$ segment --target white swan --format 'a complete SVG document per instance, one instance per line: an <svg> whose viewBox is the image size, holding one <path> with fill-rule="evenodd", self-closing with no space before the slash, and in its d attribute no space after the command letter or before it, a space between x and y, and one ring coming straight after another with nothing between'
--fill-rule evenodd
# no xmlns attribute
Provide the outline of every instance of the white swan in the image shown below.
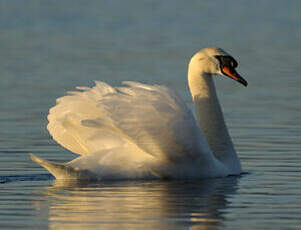
<svg viewBox="0 0 301 230"><path fill-rule="evenodd" d="M221 108L218 101L212 76L216 75L227 76L247 86L247 82L236 72L237 62L228 54L220 48L206 48L196 53L189 62L188 81L196 112L197 121L182 99L171 89L158 85L148 85L135 82L124 82L124 87L114 87L102 82L97 82L93 88L83 87L77 87L82 91L71 92L66 96L57 99L57 105L50 109L48 129L50 133L57 142L74 153L80 154L81 156L65 164L55 163L43 160L31 154L32 160L38 163L59 179L101 180L110 179L128 179L169 178L182 179L220 177L240 174L241 170L240 162L235 151L224 120Z"/></svg>

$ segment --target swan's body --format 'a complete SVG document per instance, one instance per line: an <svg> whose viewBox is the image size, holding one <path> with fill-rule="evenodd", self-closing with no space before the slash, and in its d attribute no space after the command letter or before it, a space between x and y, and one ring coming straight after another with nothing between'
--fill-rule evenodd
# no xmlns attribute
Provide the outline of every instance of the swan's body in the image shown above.
<svg viewBox="0 0 301 230"><path fill-rule="evenodd" d="M45 161L31 154L32 159L43 166L58 179L121 179L172 178L179 179L198 178L221 177L240 174L241 170L240 164L224 121L222 111L218 101L212 76L216 74L229 76L246 85L245 81L234 71L235 60L219 48L207 48L194 55L189 64L188 81L196 111L197 121L184 102L174 91L163 86L155 85L149 85L133 82L125 82L123 87L112 87L102 82L97 82L93 88L79 87L81 91L73 92L57 100L57 105L51 109L48 117L49 123L47 127L50 133L57 142L71 151L82 155L69 163L61 164Z"/></svg>

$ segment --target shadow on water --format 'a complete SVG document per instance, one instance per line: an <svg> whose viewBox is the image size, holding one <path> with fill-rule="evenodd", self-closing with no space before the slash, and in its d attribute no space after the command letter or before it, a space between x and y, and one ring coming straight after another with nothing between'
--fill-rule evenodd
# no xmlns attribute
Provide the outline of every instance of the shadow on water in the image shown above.
<svg viewBox="0 0 301 230"><path fill-rule="evenodd" d="M0 176L0 184L10 183L11 182L28 181L40 181L51 180L55 178L50 174L30 174L28 175L18 175L4 176Z"/></svg>
<svg viewBox="0 0 301 230"><path fill-rule="evenodd" d="M148 229L214 229L223 225L224 214L230 202L228 198L236 194L240 177L229 177L198 181L132 181L104 182L96 184L79 183L72 181L55 181L53 186L47 187L46 190L35 190L34 193L37 193L43 197L42 201L40 200L34 201L34 206L38 209L45 206L45 200L48 206L48 212L49 227L57 229L65 229L69 227L73 229L93 229L97 228L106 229L140 229L144 227Z"/></svg>

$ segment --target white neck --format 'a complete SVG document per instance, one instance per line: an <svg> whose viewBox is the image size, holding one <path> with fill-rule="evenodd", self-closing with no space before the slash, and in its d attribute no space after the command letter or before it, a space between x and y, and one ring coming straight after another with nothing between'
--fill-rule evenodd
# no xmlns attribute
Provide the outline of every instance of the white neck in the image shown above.
<svg viewBox="0 0 301 230"><path fill-rule="evenodd" d="M231 170L235 174L240 173L241 168L240 163L234 148L232 141L225 123L222 111L218 100L212 75L207 74L199 68L193 68L194 66L190 64L188 72L188 82L193 101L194 102L196 115L199 126L202 132L206 138L209 145L215 157Z"/></svg>

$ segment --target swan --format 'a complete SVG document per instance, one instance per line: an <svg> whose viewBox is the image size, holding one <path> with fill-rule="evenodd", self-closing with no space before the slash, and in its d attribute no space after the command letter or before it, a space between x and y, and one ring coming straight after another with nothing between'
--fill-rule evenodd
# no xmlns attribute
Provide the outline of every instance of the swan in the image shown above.
<svg viewBox="0 0 301 230"><path fill-rule="evenodd" d="M58 179L97 180L132 179L197 179L219 177L225 177L229 175L239 175L241 171L241 166L226 125L224 119L221 107L218 100L213 79L214 76L223 76L231 78L247 87L247 82L235 70L238 64L234 58L222 49L213 47L200 50L191 58L188 69L188 83L195 109L195 117L182 99L173 90L161 85L149 85L136 82L127 81L120 87L113 87L103 82L96 81L94 87L77 87L78 91L73 91L62 97L57 99L57 104L49 111L47 128L55 141L74 153L81 154L78 158L66 163L59 163L51 162L30 154L32 159L46 169Z"/></svg>

